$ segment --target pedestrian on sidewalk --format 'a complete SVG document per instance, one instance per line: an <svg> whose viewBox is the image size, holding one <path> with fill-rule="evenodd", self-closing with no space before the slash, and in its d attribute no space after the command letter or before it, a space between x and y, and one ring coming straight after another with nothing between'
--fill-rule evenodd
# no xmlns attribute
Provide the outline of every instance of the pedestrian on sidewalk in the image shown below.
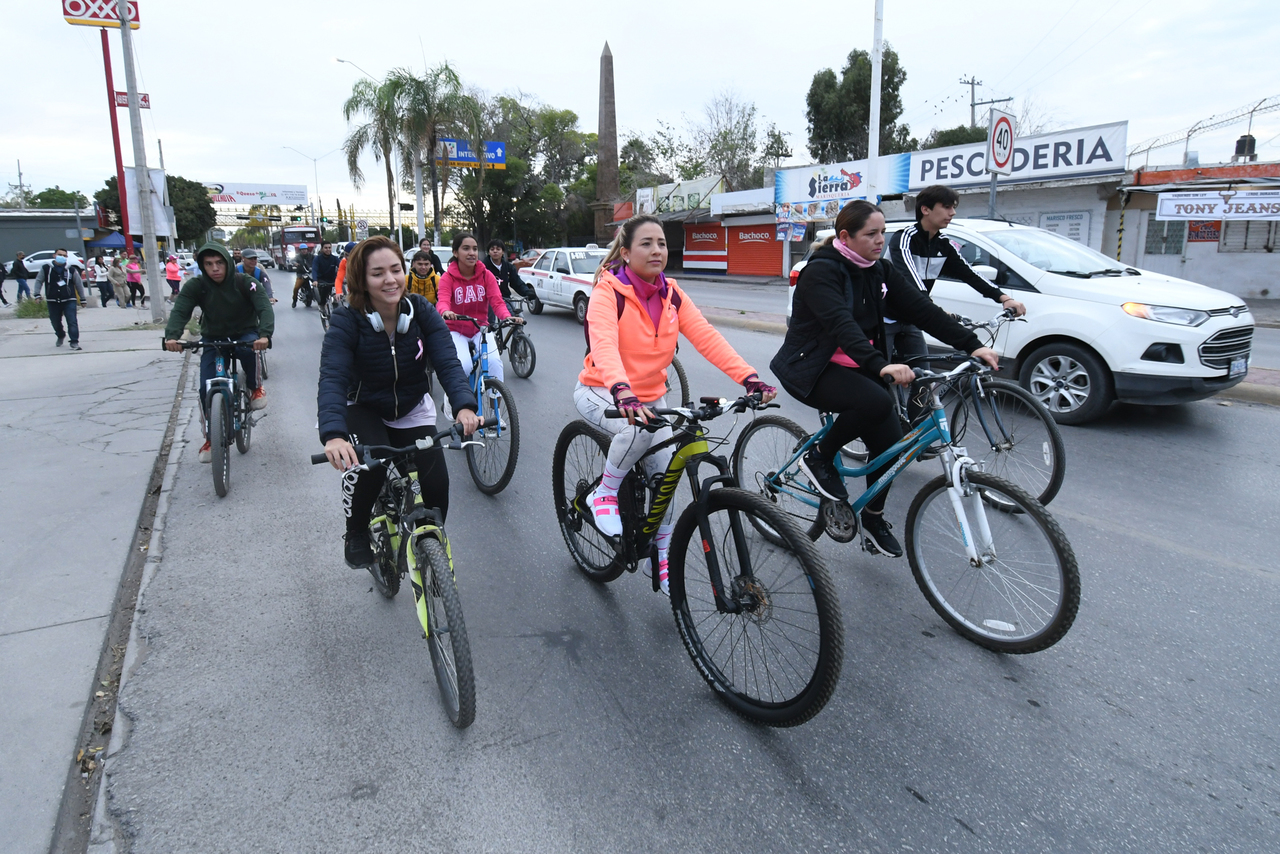
<svg viewBox="0 0 1280 854"><path fill-rule="evenodd" d="M31 292L26 282L32 277L24 264L25 253L20 251L16 253L16 258L11 267L9 275L17 281L17 294L16 301L20 303L25 292L27 298L31 298Z"/></svg>
<svg viewBox="0 0 1280 854"><path fill-rule="evenodd" d="M0 303L6 306L10 305L4 295L3 288L4 282L7 275L7 272L2 263L0 266Z"/></svg>
<svg viewBox="0 0 1280 854"><path fill-rule="evenodd" d="M168 257L165 267L165 274L167 283L172 291L167 299L171 302L175 300L178 294L181 281L181 270L177 261L177 256L171 254Z"/></svg>
<svg viewBox="0 0 1280 854"><path fill-rule="evenodd" d="M69 332L71 350L80 350L77 311L78 296L82 290L80 274L68 261L67 249L58 248L52 263L43 267L36 279L35 298L40 300L43 290L51 323L56 334L55 346L60 347ZM67 328L64 333L63 324L64 316Z"/></svg>
<svg viewBox="0 0 1280 854"><path fill-rule="evenodd" d="M108 302L115 299L114 287L111 282L108 275L108 269L102 256L98 255L91 259L86 276L90 278L94 286L98 288L102 307L106 307Z"/></svg>
<svg viewBox="0 0 1280 854"><path fill-rule="evenodd" d="M125 268L129 292L129 305L137 308L136 299L141 296L141 307L146 307L147 295L142 285L142 277L144 270L137 255L129 255Z"/></svg>
<svg viewBox="0 0 1280 854"><path fill-rule="evenodd" d="M122 263L122 258L118 255L112 258L111 264L107 270L107 277L113 288L117 305L122 308L126 308L126 303L130 298L127 283L127 275Z"/></svg>

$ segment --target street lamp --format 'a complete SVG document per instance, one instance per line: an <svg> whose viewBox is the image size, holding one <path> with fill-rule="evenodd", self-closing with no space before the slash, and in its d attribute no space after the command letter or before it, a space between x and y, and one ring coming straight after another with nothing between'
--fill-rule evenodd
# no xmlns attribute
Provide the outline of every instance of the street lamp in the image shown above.
<svg viewBox="0 0 1280 854"><path fill-rule="evenodd" d="M375 78L357 64L351 61L335 57L335 61L339 63L350 64L371 80L377 82Z"/></svg>
<svg viewBox="0 0 1280 854"><path fill-rule="evenodd" d="M333 149L325 154L318 157L312 157L290 146L282 146L282 148L287 149L299 154L305 158L313 160L313 171L315 179L317 191L317 198L321 200L321 214L323 211L323 203L318 182L318 160L326 157L342 149L341 147ZM321 232L323 235L323 223L321 226Z"/></svg>

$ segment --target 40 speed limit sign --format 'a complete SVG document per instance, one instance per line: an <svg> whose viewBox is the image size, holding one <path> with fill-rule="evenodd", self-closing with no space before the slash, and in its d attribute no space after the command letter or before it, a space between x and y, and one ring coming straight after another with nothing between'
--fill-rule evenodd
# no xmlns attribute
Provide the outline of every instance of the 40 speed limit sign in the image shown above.
<svg viewBox="0 0 1280 854"><path fill-rule="evenodd" d="M1012 162L1014 150L1014 116L992 109L989 133L986 162L986 171L993 174L1008 175L1012 173Z"/></svg>

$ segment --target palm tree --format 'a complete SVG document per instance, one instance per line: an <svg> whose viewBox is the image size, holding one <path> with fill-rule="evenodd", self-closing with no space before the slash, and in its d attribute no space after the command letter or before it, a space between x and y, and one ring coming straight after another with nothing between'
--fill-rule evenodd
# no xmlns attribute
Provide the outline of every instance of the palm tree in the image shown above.
<svg viewBox="0 0 1280 854"><path fill-rule="evenodd" d="M394 69L387 79L394 89L394 97L401 119L403 172L413 174L418 206L422 211L422 168L424 151L429 164L433 217L434 242L439 243L440 227L439 174L435 154L440 138L450 135L467 124L474 110L474 104L464 93L462 83L456 71L447 62L427 71L424 77L418 77L406 69Z"/></svg>
<svg viewBox="0 0 1280 854"><path fill-rule="evenodd" d="M384 164L386 174L390 228L395 229L394 175L392 165L401 123L395 96L396 89L390 78L379 83L366 79L358 80L353 86L352 93L343 106L344 117L349 123L355 115L364 117L365 121L350 132L343 146L351 179L357 190L364 184L364 176L358 160L365 149L371 149L375 159Z"/></svg>

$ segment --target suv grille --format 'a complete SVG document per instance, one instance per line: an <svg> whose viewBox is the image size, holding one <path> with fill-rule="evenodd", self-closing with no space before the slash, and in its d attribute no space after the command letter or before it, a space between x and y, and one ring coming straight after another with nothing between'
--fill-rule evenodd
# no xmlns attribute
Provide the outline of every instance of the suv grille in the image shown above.
<svg viewBox="0 0 1280 854"><path fill-rule="evenodd" d="M1210 337L1198 347L1198 351L1202 365L1217 370L1227 370L1232 360L1250 357L1253 326L1233 328L1221 331Z"/></svg>
<svg viewBox="0 0 1280 854"><path fill-rule="evenodd" d="M1251 311L1247 305L1241 305L1224 308L1208 310L1207 313L1212 317L1231 315L1237 317L1243 314L1247 314Z"/></svg>

